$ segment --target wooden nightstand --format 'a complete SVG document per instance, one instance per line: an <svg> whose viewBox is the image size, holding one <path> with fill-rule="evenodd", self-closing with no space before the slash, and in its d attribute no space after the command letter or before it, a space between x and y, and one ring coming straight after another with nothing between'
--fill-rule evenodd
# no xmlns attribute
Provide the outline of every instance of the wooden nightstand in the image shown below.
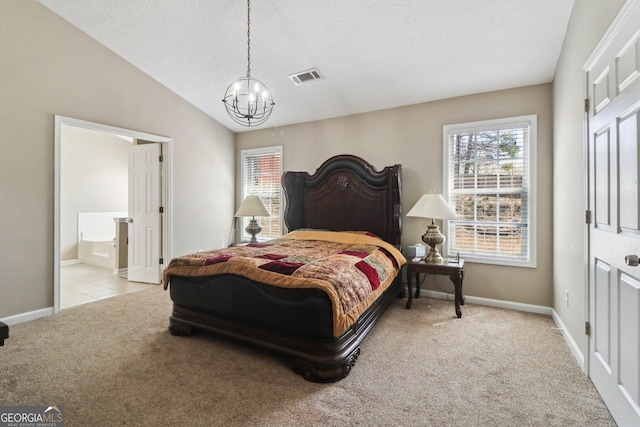
<svg viewBox="0 0 640 427"><path fill-rule="evenodd" d="M461 314L460 305L464 305L464 299L462 295L462 287L464 272L464 260L460 259L457 263L450 263L438 264L426 263L423 261L415 262L410 260L407 264L408 300L406 306L407 310L411 308L413 295L412 294L412 278L415 277L416 287L415 298L420 297L420 273L429 274L448 275L453 283L455 288L455 311L458 318L461 318Z"/></svg>

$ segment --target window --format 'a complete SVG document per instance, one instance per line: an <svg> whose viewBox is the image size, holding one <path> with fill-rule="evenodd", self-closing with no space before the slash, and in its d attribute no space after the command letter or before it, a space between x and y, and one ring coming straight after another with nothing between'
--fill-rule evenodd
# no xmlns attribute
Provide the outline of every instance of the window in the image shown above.
<svg viewBox="0 0 640 427"><path fill-rule="evenodd" d="M259 240L267 240L281 236L281 218L282 196L281 186L282 164L282 146L255 149L241 150L242 184L242 201L248 195L258 195L271 216L270 217L256 218L262 227L261 233L256 236ZM243 217L241 227L241 238L244 242L252 237L244 231L251 218Z"/></svg>
<svg viewBox="0 0 640 427"><path fill-rule="evenodd" d="M449 257L458 254L469 261L485 263L535 267L535 156L537 117L533 115L504 119L445 126L443 131L444 147L444 192L449 203L455 210L459 218L446 224L447 247L446 252Z"/></svg>

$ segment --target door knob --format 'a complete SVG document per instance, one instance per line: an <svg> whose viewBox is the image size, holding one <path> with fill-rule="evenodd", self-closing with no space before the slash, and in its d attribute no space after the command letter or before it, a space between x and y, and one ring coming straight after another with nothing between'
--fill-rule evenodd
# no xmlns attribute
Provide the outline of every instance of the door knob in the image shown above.
<svg viewBox="0 0 640 427"><path fill-rule="evenodd" d="M629 255L625 256L625 261L626 265L631 266L638 266L640 263L640 258L637 256L639 255Z"/></svg>
<svg viewBox="0 0 640 427"><path fill-rule="evenodd" d="M129 217L125 219L125 222L129 223L133 223L133 218Z"/></svg>

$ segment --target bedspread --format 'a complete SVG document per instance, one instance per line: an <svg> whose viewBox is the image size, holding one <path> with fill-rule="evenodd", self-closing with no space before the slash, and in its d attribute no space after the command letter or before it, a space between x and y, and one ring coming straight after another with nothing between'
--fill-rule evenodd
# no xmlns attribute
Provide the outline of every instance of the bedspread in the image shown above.
<svg viewBox="0 0 640 427"><path fill-rule="evenodd" d="M220 274L236 274L252 280L280 287L301 288L319 288L326 292L332 302L335 336L341 336L357 319L391 284L406 260L394 246L376 237L357 232L335 232L307 230L292 232L280 238L263 243L250 244L197 253L174 258L164 270L163 280L164 288L168 287L172 276L206 276Z"/></svg>

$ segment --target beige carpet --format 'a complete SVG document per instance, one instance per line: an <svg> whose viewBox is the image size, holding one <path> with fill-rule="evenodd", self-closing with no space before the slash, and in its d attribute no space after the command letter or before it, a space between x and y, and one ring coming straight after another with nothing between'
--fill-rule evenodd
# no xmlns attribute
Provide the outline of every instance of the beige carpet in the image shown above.
<svg viewBox="0 0 640 427"><path fill-rule="evenodd" d="M452 302L425 298L415 299L411 310L406 310L401 299L392 305L361 346L362 353L348 378L333 384L308 383L292 372L280 358L251 347L203 333L188 337L172 337L167 328L171 305L168 293L158 287L66 310L55 316L12 326L4 347L0 347L0 405L58 405L64 408L65 426L114 426L119 425L166 426L346 426L603 426L616 425L592 384L580 369L550 317L467 304L463 309L463 319L455 318Z"/></svg>

